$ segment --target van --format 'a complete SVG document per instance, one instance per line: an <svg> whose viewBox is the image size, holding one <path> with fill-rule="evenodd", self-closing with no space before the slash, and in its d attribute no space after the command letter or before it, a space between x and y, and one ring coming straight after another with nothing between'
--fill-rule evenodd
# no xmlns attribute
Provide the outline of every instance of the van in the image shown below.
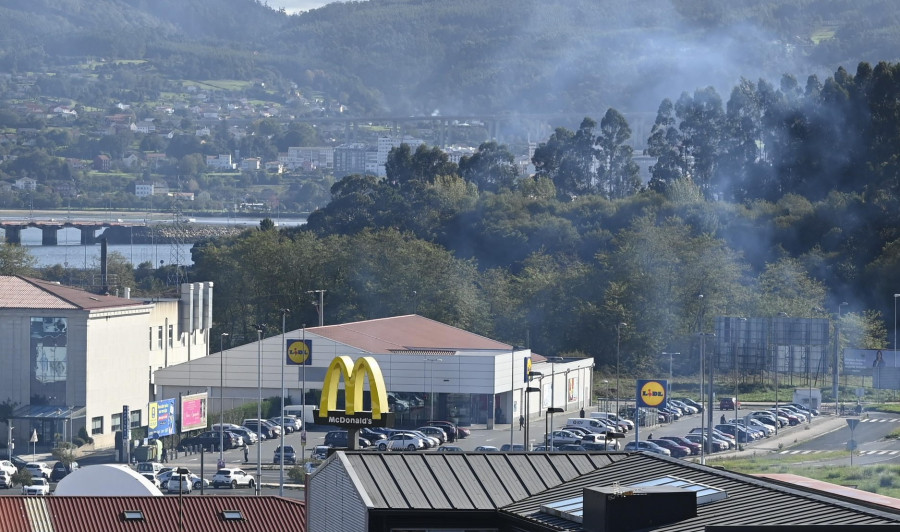
<svg viewBox="0 0 900 532"><path fill-rule="evenodd" d="M318 405L308 404L306 405L289 405L284 407L283 412L283 416L294 416L300 420L303 427L308 425L315 424L314 414L313 411Z"/></svg>
<svg viewBox="0 0 900 532"><path fill-rule="evenodd" d="M141 462L137 464L136 468L139 473L151 473L155 475L158 475L162 468L161 464L154 462Z"/></svg>
<svg viewBox="0 0 900 532"><path fill-rule="evenodd" d="M617 429L609 426L596 419L588 418L569 418L567 421L567 426L580 427L595 433L617 432Z"/></svg>
<svg viewBox="0 0 900 532"><path fill-rule="evenodd" d="M630 420L621 417L611 412L591 412L589 417L597 419L604 419L609 420L615 423L624 430L634 430L634 423Z"/></svg>

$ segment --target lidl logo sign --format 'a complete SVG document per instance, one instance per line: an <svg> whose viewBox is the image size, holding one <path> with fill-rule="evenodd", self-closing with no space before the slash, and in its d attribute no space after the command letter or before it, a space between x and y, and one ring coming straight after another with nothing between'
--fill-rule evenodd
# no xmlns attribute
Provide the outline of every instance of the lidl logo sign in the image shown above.
<svg viewBox="0 0 900 532"><path fill-rule="evenodd" d="M286 365L310 365L311 363L312 340L303 340L297 339L295 340L287 340L286 350L287 354Z"/></svg>
<svg viewBox="0 0 900 532"><path fill-rule="evenodd" d="M666 406L667 396L667 380L637 380L637 394L636 401L638 407L647 408L658 408Z"/></svg>

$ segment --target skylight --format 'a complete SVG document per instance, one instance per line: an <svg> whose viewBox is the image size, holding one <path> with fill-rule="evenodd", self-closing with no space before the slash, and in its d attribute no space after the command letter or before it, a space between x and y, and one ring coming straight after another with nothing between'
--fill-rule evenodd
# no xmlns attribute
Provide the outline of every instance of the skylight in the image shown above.
<svg viewBox="0 0 900 532"><path fill-rule="evenodd" d="M227 521L242 520L244 519L242 514L240 510L224 510L222 513L223 518Z"/></svg>
<svg viewBox="0 0 900 532"><path fill-rule="evenodd" d="M723 490L706 485L671 476L665 476L660 478L632 485L635 488L654 486L678 487L695 492L697 497L697 504L701 505L713 502L727 498L727 493Z"/></svg>
<svg viewBox="0 0 900 532"><path fill-rule="evenodd" d="M143 512L139 510L125 510L123 513L123 517L125 521L143 521L144 517Z"/></svg>

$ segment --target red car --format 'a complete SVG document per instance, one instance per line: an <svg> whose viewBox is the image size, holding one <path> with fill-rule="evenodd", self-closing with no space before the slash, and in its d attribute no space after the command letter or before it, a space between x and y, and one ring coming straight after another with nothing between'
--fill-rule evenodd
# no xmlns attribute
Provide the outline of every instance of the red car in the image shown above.
<svg viewBox="0 0 900 532"><path fill-rule="evenodd" d="M680 445L668 439L654 439L649 441L658 445L659 446L669 450L673 458L679 458L691 455L691 449Z"/></svg>
<svg viewBox="0 0 900 532"><path fill-rule="evenodd" d="M699 455L701 451L702 447L699 443L693 442L683 437L679 436L663 436L662 439L668 440L673 442L679 445L690 449L692 455Z"/></svg>

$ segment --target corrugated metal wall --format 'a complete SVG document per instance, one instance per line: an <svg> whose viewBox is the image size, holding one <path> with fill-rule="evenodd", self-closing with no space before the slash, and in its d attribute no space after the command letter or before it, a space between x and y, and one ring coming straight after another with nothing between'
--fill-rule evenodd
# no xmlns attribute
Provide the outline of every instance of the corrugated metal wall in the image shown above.
<svg viewBox="0 0 900 532"><path fill-rule="evenodd" d="M368 510L364 505L360 495L351 481L348 472L340 460L333 459L323 466L307 483L307 500L308 532L326 532L339 530L343 532L366 532L368 528Z"/></svg>

